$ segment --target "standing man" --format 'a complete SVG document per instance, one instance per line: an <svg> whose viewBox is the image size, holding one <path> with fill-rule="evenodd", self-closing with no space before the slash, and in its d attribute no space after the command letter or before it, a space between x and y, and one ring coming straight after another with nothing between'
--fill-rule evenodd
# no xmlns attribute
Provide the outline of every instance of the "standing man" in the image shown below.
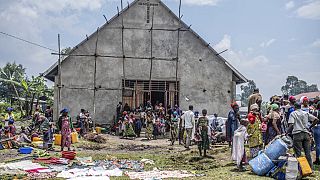
<svg viewBox="0 0 320 180"><path fill-rule="evenodd" d="M53 120L53 111L51 107L49 106L47 106L45 112L45 116L51 123Z"/></svg>
<svg viewBox="0 0 320 180"><path fill-rule="evenodd" d="M177 139L178 129L178 124L179 118L177 114L178 113L174 111L172 116L171 119L170 123L171 131L171 145L173 146L176 139Z"/></svg>
<svg viewBox="0 0 320 180"><path fill-rule="evenodd" d="M228 115L228 118L226 122L226 137L229 144L229 147L231 147L233 139L234 133L235 130L238 129L239 125L239 122L240 118L238 114L239 110L239 105L235 102L231 104L232 109L230 111Z"/></svg>
<svg viewBox="0 0 320 180"><path fill-rule="evenodd" d="M204 157L206 157L206 153L209 148L209 143L208 128L209 124L207 116L207 111L208 110L204 109L202 111L202 115L203 116L199 117L197 124L197 135L198 148L200 156L202 156L202 149L204 152Z"/></svg>
<svg viewBox="0 0 320 180"><path fill-rule="evenodd" d="M188 150L190 150L189 145L190 147L192 132L194 127L195 121L193 110L193 106L191 104L189 107L189 110L183 114L181 118L184 123L184 127L186 131L186 141L185 148Z"/></svg>
<svg viewBox="0 0 320 180"><path fill-rule="evenodd" d="M300 104L296 103L295 106L296 110L290 114L289 121L288 120L289 127L287 133L292 133L293 137L293 144L295 155L297 158L301 156L301 152L303 148L305 155L311 168L313 168L313 164L311 156L310 132L310 130L318 123L319 119L311 114L302 110ZM308 127L308 121L312 122L312 126Z"/></svg>
<svg viewBox="0 0 320 180"><path fill-rule="evenodd" d="M115 122L119 122L118 121L121 116L123 108L122 103L123 102L119 102L116 108L116 118Z"/></svg>
<svg viewBox="0 0 320 180"><path fill-rule="evenodd" d="M250 109L251 105L256 104L254 103L258 104L259 108L260 109L261 109L262 97L260 93L259 94L259 89L257 88L255 88L253 92L253 94L248 97L248 114L250 113Z"/></svg>

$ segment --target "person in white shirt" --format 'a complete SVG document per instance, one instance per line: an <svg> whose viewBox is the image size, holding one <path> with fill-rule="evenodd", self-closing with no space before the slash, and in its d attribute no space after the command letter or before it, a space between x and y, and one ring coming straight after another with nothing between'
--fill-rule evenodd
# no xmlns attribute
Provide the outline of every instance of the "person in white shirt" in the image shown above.
<svg viewBox="0 0 320 180"><path fill-rule="evenodd" d="M191 141L192 131L194 127L195 123L195 120L193 111L193 107L191 104L189 107L189 110L182 115L182 117L181 117L184 123L184 127L186 131L186 141L185 148L189 150L191 148L189 148Z"/></svg>
<svg viewBox="0 0 320 180"><path fill-rule="evenodd" d="M302 150L304 150L305 154L306 157L311 168L313 168L313 164L311 156L311 150L310 139L311 129L318 123L319 119L311 114L302 110L300 104L296 103L295 106L296 110L290 114L288 123L289 127L287 131L287 134L292 134L293 136L293 145L296 158L300 157L301 155ZM313 123L312 124L309 128L308 123L309 121Z"/></svg>

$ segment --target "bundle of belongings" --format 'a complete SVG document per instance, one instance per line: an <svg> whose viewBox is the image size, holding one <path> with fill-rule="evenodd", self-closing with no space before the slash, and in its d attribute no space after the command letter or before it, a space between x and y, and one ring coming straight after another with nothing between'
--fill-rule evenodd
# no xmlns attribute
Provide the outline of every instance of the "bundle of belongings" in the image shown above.
<svg viewBox="0 0 320 180"><path fill-rule="evenodd" d="M278 136L267 146L263 152L261 151L258 156L253 159L249 161L249 166L250 165L254 173L260 176L266 176L271 177L275 179L282 180L294 180L299 178L308 176L312 174L312 170L306 158L307 157L300 157L296 158L286 152L292 147L293 143L291 138L287 136Z"/></svg>

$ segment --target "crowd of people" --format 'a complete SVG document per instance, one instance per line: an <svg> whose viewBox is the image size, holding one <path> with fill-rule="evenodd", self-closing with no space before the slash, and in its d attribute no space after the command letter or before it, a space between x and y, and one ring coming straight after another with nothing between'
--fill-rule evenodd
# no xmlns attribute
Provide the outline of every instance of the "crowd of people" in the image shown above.
<svg viewBox="0 0 320 180"><path fill-rule="evenodd" d="M235 102L231 104L231 109L227 116L225 124L226 139L232 150L232 159L237 162L238 169L243 169L249 158L255 158L264 147L281 135L290 136L293 141L293 147L296 157L300 157L303 150L311 168L315 164L320 164L320 124L319 120L320 116L320 97L310 99L304 96L297 100L294 96L272 96L267 106L267 112L262 112L262 97L257 88L248 99L248 111L246 116L241 116L239 110L239 105ZM218 115L214 114L213 119L207 115L207 109L202 109L201 114L197 111L194 111L194 107L190 105L187 111L182 111L178 105L164 107L162 103L156 103L153 107L149 100L145 106L141 106L136 109L132 109L127 103L123 106L120 101L116 109L116 120L115 125L111 130L123 138L133 139L141 136L142 129L145 128L145 136L146 140L156 140L159 138L169 138L171 146L177 143L189 150L191 145L198 145L199 156L207 156L207 152L217 133L217 119ZM76 124L71 119L68 108L61 110L58 121L54 123L52 109L49 107L43 112L36 108L31 125L27 127L22 127L18 135L15 125L15 118L13 114L13 108L8 108L4 123L4 127L0 126L0 138L5 148L19 147L25 143L31 143L33 138L41 137L43 140L43 145L44 149L48 150L52 149L53 137L53 132L61 134L61 152L66 148L70 151L71 141L71 133L77 130L82 137L92 130L92 120L88 111L82 109L77 118ZM316 149L316 157L315 162L312 161L311 151ZM248 144L249 156L246 155L245 144Z"/></svg>
<svg viewBox="0 0 320 180"><path fill-rule="evenodd" d="M203 108L201 116L198 111L194 111L193 105L190 105L188 111L182 111L177 104L172 107L169 105L166 110L162 103L158 103L153 107L149 100L144 108L141 106L137 109L132 110L126 103L124 107L120 101L117 107L117 118L118 120L114 129L122 138L131 138L140 137L141 129L145 126L145 136L147 140L156 139L160 137L164 138L169 137L172 146L177 141L179 145L184 145L187 150L189 150L191 144L197 144L201 156L207 156L207 151L210 147L209 145L213 138L215 129L217 127L215 119L217 118L217 114L214 115L214 119L209 121L207 114L207 110Z"/></svg>
<svg viewBox="0 0 320 180"><path fill-rule="evenodd" d="M320 116L320 97L310 99L304 96L297 100L294 96L272 96L266 107L266 112L262 112L262 97L257 88L253 93L248 99L248 111L245 116L241 116L239 110L240 106L235 102L231 104L231 108L225 125L226 139L232 150L232 159L236 161L239 169L243 169L248 160L256 157L258 153L280 136L289 136L293 141L293 147L296 157L300 157L303 150L311 168L315 164L320 164L320 124L319 120ZM200 156L206 156L216 130L216 122L209 121L206 109L202 110L201 116L190 104L188 111L183 111L176 105L165 109L161 103L157 103L153 108L148 101L146 106L133 110L126 103L124 107L120 101L117 107L117 113L118 121L115 127L123 138L131 138L140 137L141 128L146 127L146 136L147 140L156 139L160 136L170 135L171 146L178 140L179 145L184 145L187 150L193 144L197 144ZM313 163L311 156L311 150L316 149L316 159ZM249 156L246 155L245 144L249 147Z"/></svg>
<svg viewBox="0 0 320 180"><path fill-rule="evenodd" d="M257 88L255 90L248 100L249 104L248 115L244 118L240 118L239 111L239 106L235 103L231 104L232 109L229 114L226 126L227 130L227 138L230 146L232 145L233 153L232 158L236 161L239 168L243 169L244 165L247 161L247 157L244 149L246 140L248 142L250 158L256 157L261 150L268 144L281 135L285 135L291 137L293 141L293 148L296 157L300 157L303 150L310 166L313 167L313 162L311 156L311 150L315 148L316 152L316 159L314 164L320 165L319 156L320 158L320 124L319 120L320 102L320 98L317 97L312 100L304 96L297 100L294 96L274 96L270 98L270 102L267 106L267 112L265 115L261 110L261 106L262 98Z"/></svg>
<svg viewBox="0 0 320 180"><path fill-rule="evenodd" d="M80 136L83 136L89 132L92 128L92 120L88 111L81 109L80 113L77 117L77 121L75 122L72 121L67 108L62 109L57 122L53 122L53 111L51 107L47 106L45 111L41 111L40 108L36 108L33 114L31 123L28 127L21 126L18 134L17 132L15 122L15 118L13 112L14 109L11 107L7 108L7 112L4 119L4 127L0 122L0 139L2 143L0 144L9 149L16 148L29 144L36 138L43 140L43 149L48 150L53 150L52 146L54 137L53 138L54 133L61 134L61 152L66 148L70 151L71 141L71 133L76 131L78 128Z"/></svg>
<svg viewBox="0 0 320 180"><path fill-rule="evenodd" d="M15 124L15 117L13 113L13 108L11 107L7 108L7 113L4 119L4 128L0 123L0 138L2 147L8 149L20 147L32 142L33 139L43 137L43 148L47 150L52 149L53 131L52 113L52 109L48 105L46 109L42 114L39 109L40 108L36 108L34 113L32 117L32 122L28 127L21 126L18 134Z"/></svg>

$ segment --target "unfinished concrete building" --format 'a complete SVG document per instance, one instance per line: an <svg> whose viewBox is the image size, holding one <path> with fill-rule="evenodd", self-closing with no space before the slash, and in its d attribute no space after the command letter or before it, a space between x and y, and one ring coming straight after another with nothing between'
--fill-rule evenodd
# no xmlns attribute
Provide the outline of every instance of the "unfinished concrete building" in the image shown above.
<svg viewBox="0 0 320 180"><path fill-rule="evenodd" d="M209 113L217 112L222 116L226 116L231 102L235 97L236 85L247 81L245 77L233 67L164 4L159 0L136 0L122 10L95 32L79 44L73 48L69 55L63 59L59 68L57 63L48 69L44 74L47 79L55 82L55 109L67 107L71 110L71 114L74 118L81 108L89 110L96 122L108 124L112 122L118 102L127 103L134 108L150 100L153 105L157 102L162 102L165 106L177 104L183 109L187 109L190 104L194 105L195 110L208 109ZM58 71L61 67L60 79Z"/></svg>

